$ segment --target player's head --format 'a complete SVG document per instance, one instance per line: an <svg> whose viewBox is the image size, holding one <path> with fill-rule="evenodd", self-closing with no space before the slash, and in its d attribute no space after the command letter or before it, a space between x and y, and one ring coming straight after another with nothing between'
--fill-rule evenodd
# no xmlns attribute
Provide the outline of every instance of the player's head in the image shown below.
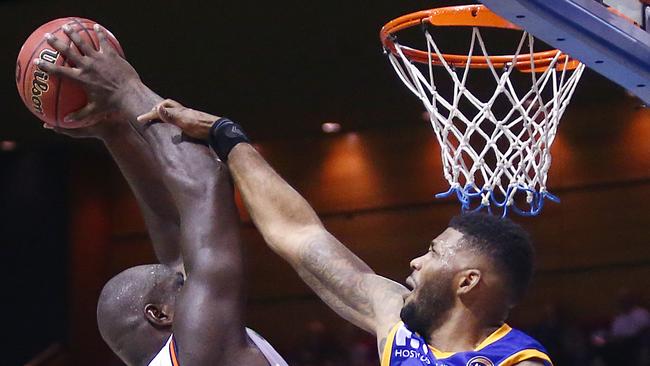
<svg viewBox="0 0 650 366"><path fill-rule="evenodd" d="M418 332L425 337L445 320L453 308L468 309L482 320L495 322L504 320L510 308L518 302L525 292L531 279L534 253L528 234L518 225L507 219L498 218L488 214L472 213L455 217L451 220L447 229L432 241L428 253L412 260L411 265L413 271L406 283L414 289L406 299L401 314L402 320L413 330Z"/></svg>
<svg viewBox="0 0 650 366"><path fill-rule="evenodd" d="M121 359L129 364L142 364L160 350L171 333L175 301L184 283L183 275L164 265L156 264L154 265L143 265L130 268L113 277L104 287L99 298L97 310L97 317L100 334L109 346Z"/></svg>

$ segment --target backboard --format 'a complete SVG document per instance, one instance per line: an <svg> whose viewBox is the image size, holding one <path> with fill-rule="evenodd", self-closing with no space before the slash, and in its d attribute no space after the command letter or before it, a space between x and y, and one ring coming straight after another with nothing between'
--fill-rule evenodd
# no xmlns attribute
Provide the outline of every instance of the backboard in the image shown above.
<svg viewBox="0 0 650 366"><path fill-rule="evenodd" d="M650 34L644 30L647 20L647 5L641 0L606 0L602 3L596 0L480 0L483 4L499 15L520 26L536 37L580 60L587 66L620 85L643 100L646 104L650 104ZM617 10L608 9L606 3Z"/></svg>

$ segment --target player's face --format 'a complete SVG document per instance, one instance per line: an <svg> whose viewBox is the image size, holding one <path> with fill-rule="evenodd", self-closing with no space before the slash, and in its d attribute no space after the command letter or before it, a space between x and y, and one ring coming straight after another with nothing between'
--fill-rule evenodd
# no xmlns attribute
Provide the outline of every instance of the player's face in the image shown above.
<svg viewBox="0 0 650 366"><path fill-rule="evenodd" d="M448 228L439 235L439 236L432 240L426 253L419 257L413 259L410 264L413 270L410 276L407 278L406 283L413 291L407 298L407 302L416 297L421 289L434 282L440 282L442 276L457 269L457 265L456 256L461 249L460 241L462 240L463 234L452 228Z"/></svg>
<svg viewBox="0 0 650 366"><path fill-rule="evenodd" d="M463 234L454 229L448 228L431 242L427 252L411 261L412 274L407 278L406 283L413 291L405 298L405 304L401 313L402 320L408 325L410 329L416 331L425 336L429 331L445 314L453 306L455 299L454 277L460 268L456 259L459 252L462 248L460 243Z"/></svg>

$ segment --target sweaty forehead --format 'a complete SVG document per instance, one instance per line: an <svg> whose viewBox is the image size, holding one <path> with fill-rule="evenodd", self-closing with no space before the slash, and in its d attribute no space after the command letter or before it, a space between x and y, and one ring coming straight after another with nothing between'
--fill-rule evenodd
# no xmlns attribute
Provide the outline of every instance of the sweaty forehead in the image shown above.
<svg viewBox="0 0 650 366"><path fill-rule="evenodd" d="M455 229L451 228L448 228L439 235L431 241L431 244L436 251L440 252L453 251L457 251L460 247L461 241L463 237L463 234Z"/></svg>

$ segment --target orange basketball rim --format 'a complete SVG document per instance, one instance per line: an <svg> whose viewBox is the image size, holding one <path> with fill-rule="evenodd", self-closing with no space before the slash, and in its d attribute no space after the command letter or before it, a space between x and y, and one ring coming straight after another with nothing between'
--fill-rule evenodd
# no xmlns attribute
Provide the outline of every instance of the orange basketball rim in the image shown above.
<svg viewBox="0 0 650 366"><path fill-rule="evenodd" d="M395 40L397 32L425 24L430 24L434 26L450 26L506 29L522 31L522 29L497 15L483 5L464 5L438 8L416 12L399 17L387 23L380 31L380 38L385 50L397 55ZM491 65L496 68L504 68L514 63L514 67L523 72L537 72L546 70L554 61L560 51L556 49L538 52L515 55L473 56L455 54L435 53L401 46L402 53L413 62L441 66L445 64L456 67L465 67L485 69ZM580 65L580 61L570 58L567 54L562 54L555 64L557 68L575 69Z"/></svg>

